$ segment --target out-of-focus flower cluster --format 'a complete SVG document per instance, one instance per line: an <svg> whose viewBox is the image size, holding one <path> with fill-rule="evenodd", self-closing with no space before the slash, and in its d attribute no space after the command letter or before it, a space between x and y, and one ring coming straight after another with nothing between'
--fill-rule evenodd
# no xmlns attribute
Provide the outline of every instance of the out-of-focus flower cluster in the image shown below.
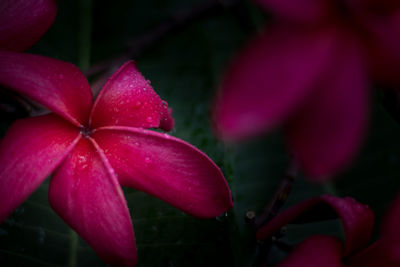
<svg viewBox="0 0 400 267"><path fill-rule="evenodd" d="M400 86L400 6L398 1L317 0L305 1L257 0L260 6L276 15L275 22L267 26L261 35L253 38L235 58L222 81L220 92L215 104L215 124L220 137L229 140L241 140L267 132L278 125L283 125L289 149L295 160L299 162L311 179L321 181L333 176L346 167L356 155L364 136L368 115L369 89L372 80L387 86Z"/></svg>

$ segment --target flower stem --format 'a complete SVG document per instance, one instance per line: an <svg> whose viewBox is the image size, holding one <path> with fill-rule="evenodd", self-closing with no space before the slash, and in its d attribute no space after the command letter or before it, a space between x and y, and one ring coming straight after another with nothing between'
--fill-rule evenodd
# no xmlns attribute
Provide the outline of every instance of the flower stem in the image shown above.
<svg viewBox="0 0 400 267"><path fill-rule="evenodd" d="M70 243L69 248L69 256L68 267L76 267L77 265L77 256L78 240L78 236L74 230L70 229L69 232Z"/></svg>
<svg viewBox="0 0 400 267"><path fill-rule="evenodd" d="M249 224L256 230L257 230L273 218L278 214L281 208L285 203L291 191L294 181L296 180L298 169L296 164L293 162L283 176L281 181L272 199L266 208L265 208L263 213L257 216L254 211L250 211L246 213L246 219Z"/></svg>
<svg viewBox="0 0 400 267"><path fill-rule="evenodd" d="M79 39L79 62L78 64L81 70L87 70L90 65L91 41L92 17L92 0L79 0L80 5L79 8L80 16Z"/></svg>
<svg viewBox="0 0 400 267"><path fill-rule="evenodd" d="M293 162L283 176L281 181L272 199L268 205L265 209L263 213L258 216L256 214L254 211L248 211L246 214L246 220L249 225L256 231L260 228L267 223L277 215L282 207L285 203L291 191L293 184L297 178L298 168L297 164ZM264 240L258 243L256 249L256 256L254 266L261 267L267 266L268 262L268 255L272 246L272 245L276 245L277 237L271 237L271 239Z"/></svg>

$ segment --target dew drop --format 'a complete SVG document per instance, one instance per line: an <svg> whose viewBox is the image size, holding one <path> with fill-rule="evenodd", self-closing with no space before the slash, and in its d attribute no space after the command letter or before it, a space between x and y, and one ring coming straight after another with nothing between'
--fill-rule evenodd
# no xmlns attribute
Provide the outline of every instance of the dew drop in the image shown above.
<svg viewBox="0 0 400 267"><path fill-rule="evenodd" d="M143 87L143 91L146 91L148 89L145 87Z"/></svg>
<svg viewBox="0 0 400 267"><path fill-rule="evenodd" d="M150 157L146 157L145 160L146 163L150 163L151 161Z"/></svg>
<svg viewBox="0 0 400 267"><path fill-rule="evenodd" d="M139 101L136 101L135 105L138 109L142 104L141 101L137 100Z"/></svg>
<svg viewBox="0 0 400 267"><path fill-rule="evenodd" d="M78 155L78 163L80 164L86 162L86 157L81 155Z"/></svg>
<svg viewBox="0 0 400 267"><path fill-rule="evenodd" d="M146 80L146 81L150 86L151 82L150 80Z"/></svg>
<svg viewBox="0 0 400 267"><path fill-rule="evenodd" d="M146 120L149 124L150 123L154 120L150 117L147 117Z"/></svg>
<svg viewBox="0 0 400 267"><path fill-rule="evenodd" d="M137 142L136 142L133 144L137 147L139 147L141 145Z"/></svg>

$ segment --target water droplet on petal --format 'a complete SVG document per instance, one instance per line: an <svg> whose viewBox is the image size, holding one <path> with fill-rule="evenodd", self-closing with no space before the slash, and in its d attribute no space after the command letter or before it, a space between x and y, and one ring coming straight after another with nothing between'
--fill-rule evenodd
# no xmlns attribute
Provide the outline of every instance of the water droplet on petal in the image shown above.
<svg viewBox="0 0 400 267"><path fill-rule="evenodd" d="M141 101L137 100L139 101L136 101L135 105L138 109L142 104Z"/></svg>
<svg viewBox="0 0 400 267"><path fill-rule="evenodd" d="M150 86L151 82L150 80L146 80L146 81Z"/></svg>
<svg viewBox="0 0 400 267"><path fill-rule="evenodd" d="M137 147L139 147L141 145L137 142L136 142L133 144Z"/></svg>
<svg viewBox="0 0 400 267"><path fill-rule="evenodd" d="M146 120L149 124L150 123L154 120L150 117L147 117Z"/></svg>
<svg viewBox="0 0 400 267"><path fill-rule="evenodd" d="M145 87L143 87L143 90L146 91L148 89Z"/></svg>
<svg viewBox="0 0 400 267"><path fill-rule="evenodd" d="M145 157L145 163L150 163L151 161L150 157Z"/></svg>

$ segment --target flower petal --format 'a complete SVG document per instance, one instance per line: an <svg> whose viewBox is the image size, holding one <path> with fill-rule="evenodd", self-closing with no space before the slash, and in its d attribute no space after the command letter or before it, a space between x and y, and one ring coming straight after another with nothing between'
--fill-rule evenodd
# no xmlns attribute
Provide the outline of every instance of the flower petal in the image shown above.
<svg viewBox="0 0 400 267"><path fill-rule="evenodd" d="M27 49L37 42L53 23L57 12L57 5L55 0L38 0L34 1L18 0L2 0L0 4L0 50L17 51L23 51Z"/></svg>
<svg viewBox="0 0 400 267"><path fill-rule="evenodd" d="M216 216L226 211L232 207L232 202L228 186L220 170L210 158L196 148L185 142L171 136L139 128L121 127L102 127L93 134L95 139L103 150L118 175L120 183L125 186L130 186L153 195L194 216L207 218Z"/></svg>
<svg viewBox="0 0 400 267"><path fill-rule="evenodd" d="M399 47L400 39L400 8L397 8L393 14L387 14L367 17L365 21L369 29L369 34L363 42L367 45L367 55L370 59L370 62L375 78L379 82L384 85L400 85L400 45ZM398 6L399 1L396 1Z"/></svg>
<svg viewBox="0 0 400 267"><path fill-rule="evenodd" d="M329 12L332 7L330 1L322 0L255 0L257 3L268 11L271 11L277 14L278 16L288 20L292 20L298 22L317 22L327 17Z"/></svg>
<svg viewBox="0 0 400 267"><path fill-rule="evenodd" d="M346 261L346 267L377 267L381 266L390 267L396 267L400 266L400 243L382 239L374 243L368 248L356 255L352 257Z"/></svg>
<svg viewBox="0 0 400 267"><path fill-rule="evenodd" d="M343 250L343 246L341 241L334 237L328 236L311 236L302 242L296 247L294 251L289 254L277 267L290 267L294 266L303 267L344 267L342 262Z"/></svg>
<svg viewBox="0 0 400 267"><path fill-rule="evenodd" d="M93 108L91 116L91 124L92 128L115 125L148 128L159 128L160 122L164 117L165 107L166 103L162 101L153 89L148 81L141 74L133 61L129 61L118 69L104 86L97 99Z"/></svg>
<svg viewBox="0 0 400 267"><path fill-rule="evenodd" d="M275 27L252 41L239 55L230 67L222 83L222 90L216 102L214 111L216 127L219 134L226 139L241 139L266 132L288 117L295 108L302 103L313 90L313 85L328 63L334 38L330 31L323 32L309 31L287 27Z"/></svg>
<svg viewBox="0 0 400 267"><path fill-rule="evenodd" d="M163 103L164 105L161 119L159 128L167 132L171 131L174 127L174 120L172 116L172 108L168 108L168 104L164 101Z"/></svg>
<svg viewBox="0 0 400 267"><path fill-rule="evenodd" d="M137 257L133 229L128 208L121 189L111 167L101 151L93 145L89 139L82 139L54 174L50 182L49 195L50 204L57 213L88 243L105 262L114 266L135 266Z"/></svg>
<svg viewBox="0 0 400 267"><path fill-rule="evenodd" d="M33 99L78 126L87 122L92 102L92 94L88 82L79 69L69 63L41 56L35 55L0 51L0 85L10 88Z"/></svg>
<svg viewBox="0 0 400 267"><path fill-rule="evenodd" d="M361 204L349 197L343 198L334 197L329 195L323 195L323 196L304 201L299 204L289 208L279 214L269 222L259 229L257 233L257 237L260 241L272 235L282 227L289 223L293 222L297 219L301 219L301 216L308 212L312 213L312 209L324 210L322 208L331 208L340 218L345 232L346 242L345 255L348 255L363 248L367 245L371 235L373 227L374 217L373 213L368 206Z"/></svg>
<svg viewBox="0 0 400 267"><path fill-rule="evenodd" d="M321 180L326 179L340 171L355 157L362 142L367 123L369 98L365 64L361 59L360 50L358 46L346 40L341 42L338 47L336 59L332 64L332 69L328 70L326 77L318 86L318 88L306 103L295 114L291 119L286 130L288 139L288 143L295 159L299 161L306 172L313 180Z"/></svg>
<svg viewBox="0 0 400 267"><path fill-rule="evenodd" d="M43 116L19 120L12 125L0 143L0 216L0 223L30 195L50 174L70 151L78 141L80 137L79 131L74 127L60 118L54 115L47 115Z"/></svg>

